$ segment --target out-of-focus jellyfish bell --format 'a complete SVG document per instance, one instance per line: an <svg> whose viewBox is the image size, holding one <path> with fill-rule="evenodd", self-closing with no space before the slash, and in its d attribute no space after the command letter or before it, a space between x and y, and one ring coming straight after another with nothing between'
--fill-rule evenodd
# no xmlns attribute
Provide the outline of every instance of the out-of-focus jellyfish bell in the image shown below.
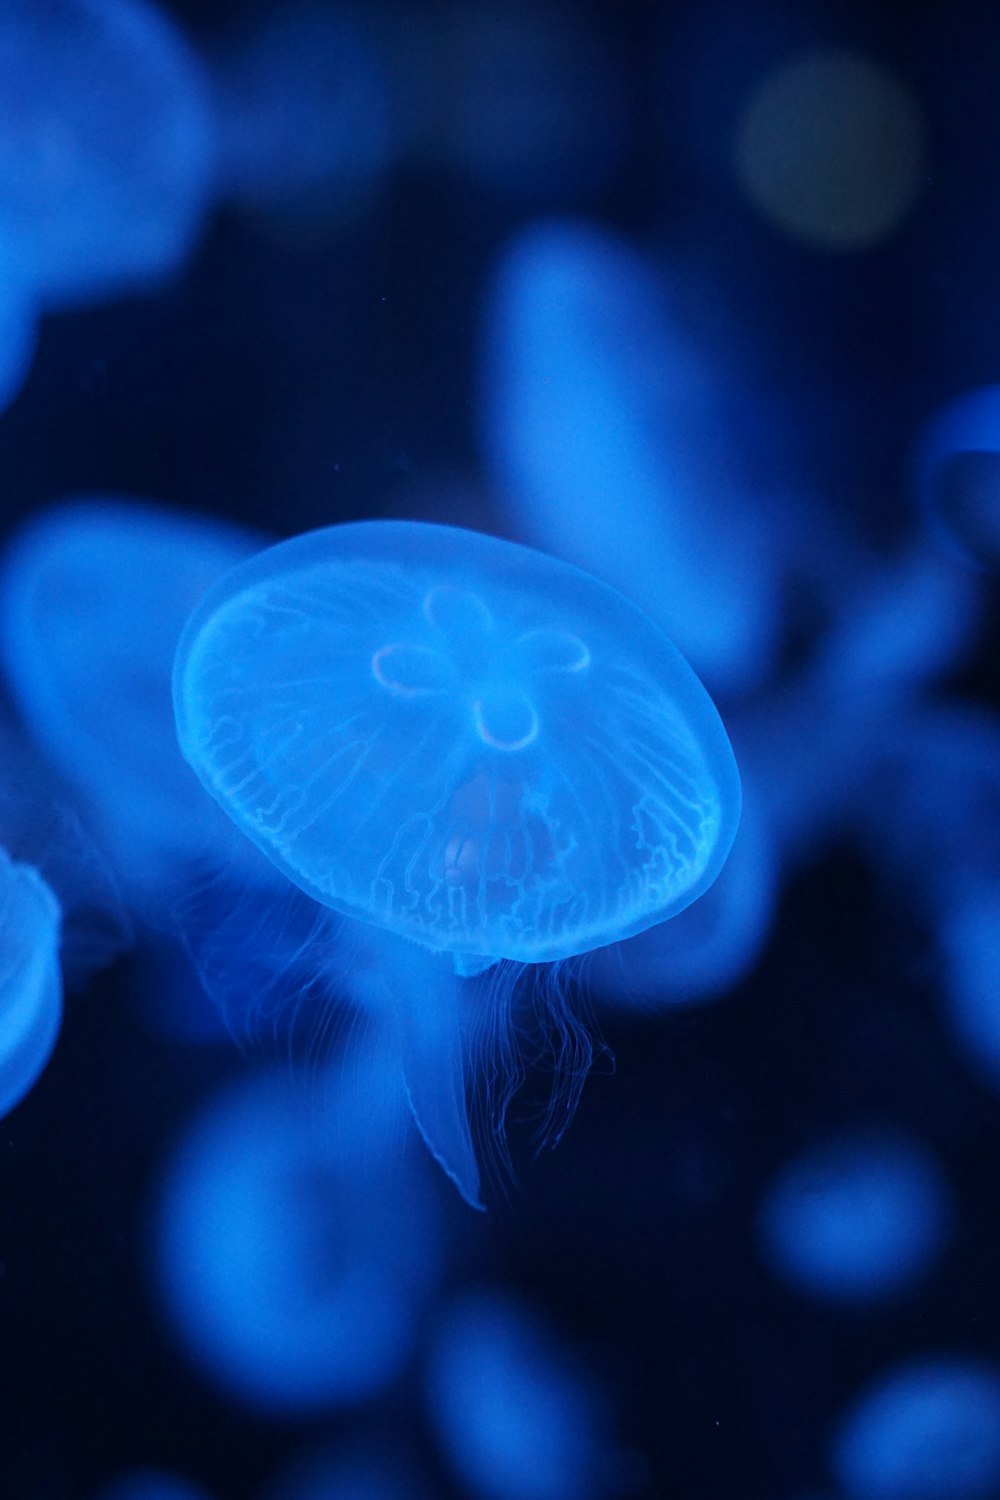
<svg viewBox="0 0 1000 1500"><path fill-rule="evenodd" d="M34 295L18 266L16 253L8 235L0 223L0 415L7 409L19 392L28 374L36 343L36 309Z"/></svg>
<svg viewBox="0 0 1000 1500"><path fill-rule="evenodd" d="M65 984L70 990L83 985L94 972L109 965L133 940L132 926L117 880L103 851L80 817L69 788L57 778L12 726L0 721L0 843L14 861L35 868L56 897L61 915L60 961Z"/></svg>
<svg viewBox="0 0 1000 1500"><path fill-rule="evenodd" d="M44 306L74 304L156 281L174 270L187 254L199 229L211 186L213 138L212 124L199 66L170 21L153 5L141 0L8 0L0 10L0 91L4 100L0 129L0 233L14 250L18 270Z"/></svg>
<svg viewBox="0 0 1000 1500"><path fill-rule="evenodd" d="M1000 863L1000 717L984 708L958 705L915 706L897 713L871 745L871 770L852 810L858 835L874 865L892 881L915 895L925 915L936 922L969 892L998 885Z"/></svg>
<svg viewBox="0 0 1000 1500"><path fill-rule="evenodd" d="M259 539L237 528L192 517L136 499L87 497L56 505L32 519L12 540L4 557L0 606L0 652L18 710L37 744L63 777L82 794L127 881L131 900L145 910L154 904L180 864L208 856L230 836L227 822L214 814L176 749L170 689L173 653L185 619L211 582L259 545Z"/></svg>
<svg viewBox="0 0 1000 1500"><path fill-rule="evenodd" d="M815 247L835 251L859 250L878 242L895 229L916 200L924 180L924 129L919 107L900 80L867 56L841 48L822 48L795 55L757 85L739 122L735 144L735 166L741 185L762 214L782 230Z"/></svg>
<svg viewBox="0 0 1000 1500"><path fill-rule="evenodd" d="M949 1019L956 1038L978 1071L1000 1090L1000 877L991 882L968 887L942 916L938 928L938 937L943 961L945 993Z"/></svg>
<svg viewBox="0 0 1000 1500"><path fill-rule="evenodd" d="M625 82L615 55L614 38L603 34L593 15L565 5L539 7L521 0L487 0L474 6L449 5L428 22L433 32L433 91L427 100L429 151L437 164L452 165L505 201L563 203L598 190L621 160L625 145L627 115Z"/></svg>
<svg viewBox="0 0 1000 1500"><path fill-rule="evenodd" d="M96 1500L211 1500L206 1491L183 1479L158 1470L144 1469L131 1471L122 1475L100 1490Z"/></svg>
<svg viewBox="0 0 1000 1500"><path fill-rule="evenodd" d="M483 1500L593 1500L611 1491L614 1462L603 1395L594 1379L555 1338L542 1317L528 1305L508 1295L483 1290L463 1295L446 1310L431 1347L427 1375L427 1395L431 1421L450 1467L469 1492Z"/></svg>
<svg viewBox="0 0 1000 1500"><path fill-rule="evenodd" d="M506 509L519 535L598 574L632 598L666 631L714 691L738 693L760 684L774 665L780 626L779 605L757 496L744 493L713 372L672 315L658 277L635 249L606 232L583 223L556 221L533 226L514 239L501 258L487 306L481 419L485 444Z"/></svg>
<svg viewBox="0 0 1000 1500"><path fill-rule="evenodd" d="M382 1391L400 1372L411 1351L423 1305L438 1279L441 1230L427 1183L401 1145L398 1080L390 1091L374 1065L342 1070L305 1095L291 1078L252 1077L211 1102L191 1125L168 1166L158 1206L157 1279L167 1317L181 1343L209 1379L236 1401L276 1415L295 1416L358 1404Z"/></svg>
<svg viewBox="0 0 1000 1500"><path fill-rule="evenodd" d="M502 957L530 963L562 958L643 929L680 911L712 883L729 852L740 814L739 780L728 739L709 697L675 648L633 605L572 566L481 534L417 523L373 522L330 528L278 545L228 574L194 612L178 649L173 690L181 748L209 791L288 876L317 900L480 968Z"/></svg>
<svg viewBox="0 0 1000 1500"><path fill-rule="evenodd" d="M47 1063L58 1035L62 1011L62 982L59 962L60 910L55 896L35 869L12 861L6 852L0 848L0 1116L9 1112L30 1090Z"/></svg>
<svg viewBox="0 0 1000 1500"><path fill-rule="evenodd" d="M807 1294L833 1302L864 1305L911 1290L931 1268L948 1235L951 1213L947 1184L933 1158L913 1142L895 1132L856 1131L833 1137L808 1150L784 1167L765 1194L757 1226L761 1249L777 1274Z"/></svg>
<svg viewBox="0 0 1000 1500"><path fill-rule="evenodd" d="M860 1394L838 1424L832 1448L832 1468L847 1500L991 1500L1000 1486L1000 1365L956 1355L933 1357L907 1363L885 1373Z"/></svg>
<svg viewBox="0 0 1000 1500"><path fill-rule="evenodd" d="M215 45L212 75L218 125L218 184L223 195L245 206L307 220L340 222L368 198L389 163L393 145L387 82L374 40L343 8L318 0L303 0L259 16L241 16L236 28Z"/></svg>
<svg viewBox="0 0 1000 1500"><path fill-rule="evenodd" d="M924 516L932 533L968 564L995 573L1000 569L1000 384L974 389L951 402L932 419L917 452L917 490Z"/></svg>

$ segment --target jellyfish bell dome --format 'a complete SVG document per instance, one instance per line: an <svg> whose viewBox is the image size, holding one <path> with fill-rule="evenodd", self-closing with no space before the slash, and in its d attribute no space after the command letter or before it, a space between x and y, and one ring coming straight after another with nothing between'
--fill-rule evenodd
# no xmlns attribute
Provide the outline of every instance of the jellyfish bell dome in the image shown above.
<svg viewBox="0 0 1000 1500"><path fill-rule="evenodd" d="M0 571L0 658L19 716L48 760L80 794L129 889L130 904L148 911L172 882L174 870L238 844L271 872L206 798L177 751L170 697L171 668L177 640L193 606L214 579L265 543L259 535L129 495L79 495L51 505L22 526L7 545Z"/></svg>
<svg viewBox="0 0 1000 1500"><path fill-rule="evenodd" d="M211 795L290 878L318 901L478 968L499 957L533 963L564 958L642 930L682 910L709 886L724 862L739 820L740 785L730 744L711 699L677 650L639 609L580 569L524 547L470 531L420 523L376 521L322 529L280 544L235 568L206 593L181 636L174 668L174 703L181 749Z"/></svg>
<svg viewBox="0 0 1000 1500"><path fill-rule="evenodd" d="M62 988L59 964L60 910L56 897L34 867L13 861L4 849L0 848L0 1116L5 1115L26 1095L44 1069L58 1037L62 1012Z"/></svg>
<svg viewBox="0 0 1000 1500"><path fill-rule="evenodd" d="M175 269L195 241L213 186L214 131L207 91L198 62L166 16L143 0L6 0L0 11L0 80L5 106L0 124L0 230L17 249L21 266L45 305L68 306L124 289L152 283Z"/></svg>

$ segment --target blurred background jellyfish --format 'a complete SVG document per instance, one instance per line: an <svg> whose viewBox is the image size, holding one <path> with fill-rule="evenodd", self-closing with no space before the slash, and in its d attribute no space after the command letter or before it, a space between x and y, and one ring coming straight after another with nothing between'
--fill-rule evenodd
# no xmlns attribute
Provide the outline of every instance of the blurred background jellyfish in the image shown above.
<svg viewBox="0 0 1000 1500"><path fill-rule="evenodd" d="M542 1315L529 1304L512 1295L485 1288L458 1296L445 1310L432 1339L426 1373L426 1394L431 1424L452 1471L470 1494L482 1500L592 1500L614 1492L615 1457L604 1394L591 1372L560 1343Z"/></svg>
<svg viewBox="0 0 1000 1500"><path fill-rule="evenodd" d="M965 890L940 919L936 933L940 947L947 1015L953 1034L980 1076L996 1089L1000 1089L1000 879Z"/></svg>
<svg viewBox="0 0 1000 1500"><path fill-rule="evenodd" d="M187 255L200 228L211 187L213 129L199 65L169 19L145 0L7 0L0 12L0 79L5 106L0 124L0 235L13 253L17 270L44 308L76 305L154 283L174 271Z"/></svg>
<svg viewBox="0 0 1000 1500"><path fill-rule="evenodd" d="M486 196L512 205L566 203L590 197L604 187L622 161L628 142L627 86L615 42L597 13L564 4L531 5L522 0L488 0L473 7L451 1L429 23L432 29L428 61L431 82L423 106L423 148L435 164L459 171Z"/></svg>
<svg viewBox="0 0 1000 1500"><path fill-rule="evenodd" d="M18 263L15 249L7 233L0 225L0 416L17 396L26 378L35 352L37 316L34 293Z"/></svg>
<svg viewBox="0 0 1000 1500"><path fill-rule="evenodd" d="M934 926L969 893L996 887L1000 878L1000 715L984 707L958 704L918 702L896 712L873 739L870 771L852 809L856 834L874 867L896 888L914 899L923 918Z"/></svg>
<svg viewBox="0 0 1000 1500"><path fill-rule="evenodd" d="M70 990L82 988L94 973L111 965L133 942L133 929L117 878L101 845L86 824L70 789L58 779L14 726L0 719L0 842L14 861L34 867L55 896L60 910L60 963L65 983Z"/></svg>
<svg viewBox="0 0 1000 1500"><path fill-rule="evenodd" d="M521 964L561 960L673 916L708 888L725 861L740 815L739 781L729 742L711 700L679 653L636 608L577 569L524 548L456 528L384 522L330 528L283 543L227 575L195 611L178 648L173 690L181 748L210 793L288 877L318 902L419 945L396 950L395 975L427 963L419 948L448 956L457 975L474 976L506 958ZM433 1080L426 1097L455 1100L443 1117L465 1143L456 1024L462 1002L452 986L446 1006L431 1005L413 982L400 987L412 1071ZM451 1153L418 1111L422 1131L442 1162Z"/></svg>
<svg viewBox="0 0 1000 1500"><path fill-rule="evenodd" d="M300 0L297 4L237 16L229 30L210 44L210 75L218 134L217 185L221 194L238 205L312 226L341 225L369 201L394 155L394 121L382 56L361 15L321 0Z"/></svg>
<svg viewBox="0 0 1000 1500"><path fill-rule="evenodd" d="M0 848L0 1116L9 1113L29 1091L45 1067L58 1037L62 1012L62 981L59 963L60 909L54 894L34 868L16 863Z"/></svg>
<svg viewBox="0 0 1000 1500"><path fill-rule="evenodd" d="M864 250L893 231L913 206L925 181L925 129L919 105L899 79L869 56L849 49L828 47L797 53L760 81L747 102L737 127L734 150L737 179L755 206L776 227L811 246L830 251Z"/></svg>
<svg viewBox="0 0 1000 1500"><path fill-rule="evenodd" d="M381 1392L399 1375L411 1353L425 1304L438 1280L442 1247L438 1212L421 1168L403 1149L401 1090L381 1079L381 1063L353 1057L305 1091L288 1076L254 1075L228 1087L191 1122L167 1165L157 1207L155 1280L162 1309L181 1346L216 1387L241 1405L288 1419L361 1404Z"/></svg>
<svg viewBox="0 0 1000 1500"><path fill-rule="evenodd" d="M1000 1366L988 1361L953 1354L910 1361L885 1372L861 1392L839 1422L832 1445L832 1468L847 1500L989 1500L1000 1490Z"/></svg>
<svg viewBox="0 0 1000 1500"><path fill-rule="evenodd" d="M162 1471L150 1469L136 1469L120 1476L99 1491L96 1500L211 1500L206 1491L185 1480Z"/></svg>
<svg viewBox="0 0 1000 1500"><path fill-rule="evenodd" d="M720 379L672 306L651 264L627 242L594 225L559 220L528 226L505 248L495 272L486 308L481 403L482 441L515 535L596 573L634 599L675 642L713 692L739 695L766 680L774 666L782 624L770 542L782 529L767 526L767 495L744 491L731 421L719 398Z"/></svg>
<svg viewBox="0 0 1000 1500"><path fill-rule="evenodd" d="M765 1193L758 1219L758 1237L762 1252L776 1274L806 1294L837 1304L865 1306L912 1290L933 1267L949 1235L952 1216L948 1184L931 1154L896 1130L856 1130L835 1135L811 1147L783 1167Z"/></svg>
<svg viewBox="0 0 1000 1500"><path fill-rule="evenodd" d="M208 585L260 543L251 533L129 497L82 497L52 506L23 527L10 542L3 560L0 647L5 674L21 718L43 754L77 792L127 884L130 902L145 916L158 915L180 867L221 855L230 833L225 819L216 818L177 750L169 688L173 654L184 621ZM243 842L231 839L237 860Z"/></svg>
<svg viewBox="0 0 1000 1500"><path fill-rule="evenodd" d="M1000 385L987 385L955 398L932 418L917 451L917 486L924 519L932 534L969 565L994 574L1000 569Z"/></svg>

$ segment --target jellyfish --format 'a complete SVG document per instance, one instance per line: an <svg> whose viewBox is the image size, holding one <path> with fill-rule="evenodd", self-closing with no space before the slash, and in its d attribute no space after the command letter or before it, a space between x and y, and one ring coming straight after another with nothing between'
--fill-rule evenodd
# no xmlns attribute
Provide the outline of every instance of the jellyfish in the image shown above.
<svg viewBox="0 0 1000 1500"><path fill-rule="evenodd" d="M939 918L937 936L941 954L947 1015L953 1035L981 1076L995 1088L1000 1088L1000 879L975 885L963 892Z"/></svg>
<svg viewBox="0 0 1000 1500"><path fill-rule="evenodd" d="M32 0L7 0L0 12L0 82L5 104L0 130L0 235L15 258L15 267L43 307L62 307L154 283L179 266L198 233L211 187L213 126L200 67L170 21L148 0L50 0L43 6Z"/></svg>
<svg viewBox="0 0 1000 1500"><path fill-rule="evenodd" d="M60 908L54 893L33 867L13 861L4 849L0 849L0 1116L9 1113L31 1089L48 1062L58 1036L62 1013L62 982L59 962Z"/></svg>
<svg viewBox="0 0 1000 1500"><path fill-rule="evenodd" d="M431 1345L426 1378L426 1394L432 1426L454 1475L479 1500L591 1500L613 1492L614 1456L605 1396L593 1374L564 1346L533 1306L511 1295L483 1288L462 1294L445 1311Z"/></svg>
<svg viewBox="0 0 1000 1500"><path fill-rule="evenodd" d="M847 1500L990 1500L1000 1485L1000 1365L983 1359L951 1354L915 1359L886 1371L861 1392L840 1420L832 1443L832 1468Z"/></svg>
<svg viewBox="0 0 1000 1500"><path fill-rule="evenodd" d="M35 350L37 315L34 296L29 285L18 268L15 253L4 232L0 226L0 415L4 412L18 394L27 376Z"/></svg>
<svg viewBox="0 0 1000 1500"><path fill-rule="evenodd" d="M767 811L744 775L744 799L740 827L726 863L713 885L701 898L669 922L653 926L622 943L598 949L587 959L587 990L615 1005L625 1003L639 1008L703 1003L728 992L754 969L770 934L778 893L777 857Z"/></svg>
<svg viewBox="0 0 1000 1500"><path fill-rule="evenodd" d="M559 961L642 930L681 911L707 889L723 865L740 818L739 778L727 737L709 696L677 650L636 607L572 566L486 535L419 523L368 522L320 530L278 545L226 575L194 611L178 647L173 681L180 747L208 791L290 880L318 902L381 930L405 1022L411 1091L438 1102L435 1155L471 1160L458 1036L466 992L443 978L426 991L427 953L439 954L461 978L483 974L503 959L519 965Z"/></svg>
<svg viewBox="0 0 1000 1500"><path fill-rule="evenodd" d="M868 1305L913 1289L933 1267L948 1237L952 1214L948 1186L934 1158L914 1141L896 1131L857 1130L833 1136L813 1146L784 1166L766 1190L758 1219L758 1241L767 1260L780 1277L808 1295L843 1305Z"/></svg>
<svg viewBox="0 0 1000 1500"><path fill-rule="evenodd" d="M182 1349L217 1389L247 1408L291 1418L359 1405L381 1392L399 1375L411 1353L421 1312L439 1279L442 1238L436 1204L420 1171L423 1162L400 1149L399 1089L384 1082L380 1058L353 1053L306 1092L288 1074L252 1073L210 1100L186 1129L166 1166L156 1206L155 1282L166 1319Z"/></svg>
<svg viewBox="0 0 1000 1500"><path fill-rule="evenodd" d="M661 626L715 691L738 694L760 685L773 669L782 625L770 542L781 530L764 524L764 496L750 492L733 459L733 424L706 358L673 314L655 269L631 246L586 223L556 221L532 226L517 237L501 257L486 310L481 411L484 445L508 514L521 540L542 546L597 574L633 598Z"/></svg>
<svg viewBox="0 0 1000 1500"><path fill-rule="evenodd" d="M3 562L0 610L0 656L20 716L39 748L81 799L125 882L134 908L145 916L161 905L179 870L229 838L228 820L213 817L176 748L169 682L175 645L185 619L209 583L259 546L260 539L235 527L193 518L133 497L82 497L50 507L27 523L9 542Z"/></svg>
<svg viewBox="0 0 1000 1500"><path fill-rule="evenodd" d="M1000 386L990 385L970 391L953 400L933 417L918 447L916 461L916 489L923 516L929 531L966 565L994 574L1000 569Z"/></svg>
<svg viewBox="0 0 1000 1500"><path fill-rule="evenodd" d="M214 43L209 71L218 133L218 188L230 201L266 214L315 223L321 217L338 224L371 195L392 159L394 143L387 78L373 39L358 21L323 0L299 0L258 17L240 16L238 25Z"/></svg>
<svg viewBox="0 0 1000 1500"><path fill-rule="evenodd" d="M425 105L429 128L422 144L430 156L485 188L492 197L520 205L578 200L603 186L621 164L626 144L627 88L614 42L594 16L572 8L542 8L517 0L490 0L477 6L448 8L433 18L433 49L429 59L435 87Z"/></svg>
<svg viewBox="0 0 1000 1500"><path fill-rule="evenodd" d="M13 724L0 720L0 843L15 862L32 866L53 892L60 908L60 959L64 982L69 989L83 988L94 973L108 966L132 944L134 933L119 883L104 851L82 816L70 789L55 776Z"/></svg>

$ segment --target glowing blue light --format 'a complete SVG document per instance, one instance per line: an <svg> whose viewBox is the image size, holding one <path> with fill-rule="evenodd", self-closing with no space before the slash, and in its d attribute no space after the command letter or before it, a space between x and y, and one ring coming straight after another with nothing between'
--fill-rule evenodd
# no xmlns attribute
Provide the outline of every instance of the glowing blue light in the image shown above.
<svg viewBox="0 0 1000 1500"><path fill-rule="evenodd" d="M980 707L948 704L900 709L873 742L870 753L871 768L853 808L857 831L873 863L895 883L916 896L926 915L937 921L970 891L987 888L996 882L998 838L1000 834L1000 716Z"/></svg>
<svg viewBox="0 0 1000 1500"><path fill-rule="evenodd" d="M133 940L133 929L118 885L106 857L83 822L66 786L51 772L21 735L0 717L0 842L14 861L34 867L55 896L61 912L60 960L65 983L71 990L84 984L94 972L110 964Z"/></svg>
<svg viewBox="0 0 1000 1500"><path fill-rule="evenodd" d="M428 148L436 160L460 169L495 197L522 202L564 202L593 191L606 181L622 158L627 126L625 81L616 63L614 41L597 27L594 16L576 10L535 6L522 0L482 0L478 5L445 10L427 22L432 31L433 64L445 73L444 83L427 103L433 111Z"/></svg>
<svg viewBox="0 0 1000 1500"><path fill-rule="evenodd" d="M951 1215L948 1188L934 1160L916 1144L893 1132L857 1131L831 1137L790 1162L769 1187L762 1205L758 1227L762 1250L778 1275L812 1296L845 1303L866 1303L909 1290L930 1270L947 1237Z"/></svg>
<svg viewBox="0 0 1000 1500"><path fill-rule="evenodd" d="M518 546L458 529L385 522L329 528L280 545L227 575L196 610L178 649L173 690L181 748L209 791L288 876L319 901L443 952L489 961L503 957L529 962L564 957L642 929L681 910L711 884L725 859L739 819L740 791L731 748L709 697L674 647L633 606L576 569Z"/></svg>
<svg viewBox="0 0 1000 1500"><path fill-rule="evenodd" d="M402 1149L401 1122L391 1105L402 1097L397 1080L390 1093L370 1068L346 1069L305 1090L289 1078L246 1080L212 1103L192 1124L169 1166L160 1200L157 1269L165 1310L180 1341L206 1376L241 1403L280 1415L307 1414L362 1402L383 1389L399 1372L410 1353L422 1305L438 1278L439 1234L434 1202Z"/></svg>
<svg viewBox="0 0 1000 1500"><path fill-rule="evenodd" d="M254 20L241 15L239 29L217 47L213 76L219 127L219 182L226 196L258 208L288 210L314 218L319 211L339 220L371 191L389 162L392 146L387 84L378 54L363 29L338 6L300 0Z"/></svg>
<svg viewBox="0 0 1000 1500"><path fill-rule="evenodd" d="M648 1006L693 1004L709 1000L734 987L753 969L768 938L776 905L778 878L777 861L766 813L744 779L744 802L740 827L725 866L713 885L701 898L669 922L656 925L620 944L597 950L587 961L587 987L605 1000Z"/></svg>
<svg viewBox="0 0 1000 1500"><path fill-rule="evenodd" d="M45 1067L57 1039L62 1015L62 984L59 963L60 910L56 898L35 869L15 862L0 848L0 1116L9 1112L29 1091Z"/></svg>
<svg viewBox="0 0 1000 1500"><path fill-rule="evenodd" d="M921 443L917 458L917 488L924 515L931 531L967 564L993 572L1000 568L1000 386L994 384L971 391L953 401L934 417Z"/></svg>
<svg viewBox="0 0 1000 1500"><path fill-rule="evenodd" d="M938 936L944 960L945 988L949 1019L959 1041L975 1064L995 1087L1000 1087L1000 884L995 881L965 891L951 909L940 915Z"/></svg>
<svg viewBox="0 0 1000 1500"><path fill-rule="evenodd" d="M36 340L36 310L33 295L16 268L16 258L0 223L0 414L4 411L18 394L27 376L34 353Z"/></svg>
<svg viewBox="0 0 1000 1500"><path fill-rule="evenodd" d="M199 67L171 23L146 0L49 0L43 7L32 0L8 0L0 12L0 88L5 102L0 130L0 233L15 251L22 278L46 306L75 303L154 281L175 269L187 253L200 226L212 171L212 128Z"/></svg>
<svg viewBox="0 0 1000 1500"><path fill-rule="evenodd" d="M201 793L176 748L170 691L173 652L184 621L209 584L259 544L259 539L236 528L197 519L135 499L80 498L51 508L27 524L10 543L4 561L0 607L0 651L18 709L37 743L65 778L82 792L128 881L130 895L140 906L152 899L180 861L204 855L229 830Z"/></svg>
<svg viewBox="0 0 1000 1500"><path fill-rule="evenodd" d="M480 1500L587 1500L607 1493L610 1471L603 1403L594 1384L555 1341L543 1321L528 1306L504 1295L484 1291L465 1295L448 1309L433 1346L428 1373L428 1396L431 1417L441 1446L455 1474Z"/></svg>
<svg viewBox="0 0 1000 1500"><path fill-rule="evenodd" d="M717 395L718 380L670 314L658 275L632 247L589 225L558 221L530 227L508 247L497 272L487 310L482 415L485 448L497 471L499 492L520 536L594 572L633 598L670 636L714 690L741 691L764 680L774 663L780 620L772 557L753 503L740 492L745 480L731 464L732 436Z"/></svg>
<svg viewBox="0 0 1000 1500"><path fill-rule="evenodd" d="M990 1500L1000 1485L1000 1366L957 1356L942 1356L900 1366L877 1379L858 1397L837 1428L832 1455L834 1471L849 1500Z"/></svg>

